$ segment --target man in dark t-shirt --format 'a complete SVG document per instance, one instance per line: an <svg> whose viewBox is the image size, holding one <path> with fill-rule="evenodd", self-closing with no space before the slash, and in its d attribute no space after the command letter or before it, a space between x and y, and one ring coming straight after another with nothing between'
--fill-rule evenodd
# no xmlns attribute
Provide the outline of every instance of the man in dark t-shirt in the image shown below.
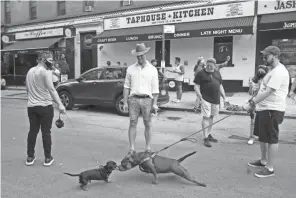
<svg viewBox="0 0 296 198"><path fill-rule="evenodd" d="M195 85L195 89L197 96L201 101L201 113L203 117L202 121L202 125L204 137L204 145L207 147L211 147L211 142L217 143L217 140L211 134L211 126L209 127L207 132L204 128L208 126L213 124L213 118L219 114L220 99L220 95L222 95L223 99L226 100L224 89L222 85L222 78L219 71L216 70L216 60L213 58L209 58L206 63L206 68L197 73L194 80Z"/></svg>

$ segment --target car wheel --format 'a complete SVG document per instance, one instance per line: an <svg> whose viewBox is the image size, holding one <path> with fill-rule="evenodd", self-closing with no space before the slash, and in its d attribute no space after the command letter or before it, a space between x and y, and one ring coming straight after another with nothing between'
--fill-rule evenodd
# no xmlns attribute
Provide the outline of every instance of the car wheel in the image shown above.
<svg viewBox="0 0 296 198"><path fill-rule="evenodd" d="M1 90L5 90L6 88L6 80L3 78L1 78Z"/></svg>
<svg viewBox="0 0 296 198"><path fill-rule="evenodd" d="M125 116L129 116L129 112L128 111L124 111L124 107L123 109L124 104L124 100L123 95L121 95L117 98L116 103L116 110L119 115Z"/></svg>
<svg viewBox="0 0 296 198"><path fill-rule="evenodd" d="M59 96L61 100L61 101L67 110L69 110L73 109L74 106L73 99L72 95L67 91L61 91L59 94Z"/></svg>

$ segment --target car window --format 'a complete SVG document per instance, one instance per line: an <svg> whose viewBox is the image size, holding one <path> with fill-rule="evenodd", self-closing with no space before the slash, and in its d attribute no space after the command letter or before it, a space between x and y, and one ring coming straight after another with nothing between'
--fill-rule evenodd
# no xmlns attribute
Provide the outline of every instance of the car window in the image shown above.
<svg viewBox="0 0 296 198"><path fill-rule="evenodd" d="M102 74L102 79L110 80L123 79L124 77L122 68L106 68L106 69L103 75Z"/></svg>
<svg viewBox="0 0 296 198"><path fill-rule="evenodd" d="M93 70L82 75L84 81L85 80L96 80L100 79L102 72L102 70L100 69L96 69L98 70Z"/></svg>

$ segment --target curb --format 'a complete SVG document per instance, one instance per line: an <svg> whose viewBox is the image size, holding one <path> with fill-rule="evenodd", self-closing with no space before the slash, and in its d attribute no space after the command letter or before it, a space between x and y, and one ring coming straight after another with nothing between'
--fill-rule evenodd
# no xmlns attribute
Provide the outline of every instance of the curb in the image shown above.
<svg viewBox="0 0 296 198"><path fill-rule="evenodd" d="M181 111L194 112L194 110L192 109L181 108L169 107L161 107L161 106L159 107L163 110L174 111ZM238 112L240 111L237 112L233 115L248 116L249 116L249 114L245 112ZM224 114L228 115L232 113L231 111L223 110L219 111L219 114ZM285 115L284 118L291 119L296 119L296 115Z"/></svg>

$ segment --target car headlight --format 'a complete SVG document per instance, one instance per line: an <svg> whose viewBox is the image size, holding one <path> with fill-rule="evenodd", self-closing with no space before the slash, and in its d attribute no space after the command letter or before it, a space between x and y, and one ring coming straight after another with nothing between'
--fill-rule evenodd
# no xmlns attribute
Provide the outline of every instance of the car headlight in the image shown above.
<svg viewBox="0 0 296 198"><path fill-rule="evenodd" d="M166 90L161 90L161 95L166 95Z"/></svg>

